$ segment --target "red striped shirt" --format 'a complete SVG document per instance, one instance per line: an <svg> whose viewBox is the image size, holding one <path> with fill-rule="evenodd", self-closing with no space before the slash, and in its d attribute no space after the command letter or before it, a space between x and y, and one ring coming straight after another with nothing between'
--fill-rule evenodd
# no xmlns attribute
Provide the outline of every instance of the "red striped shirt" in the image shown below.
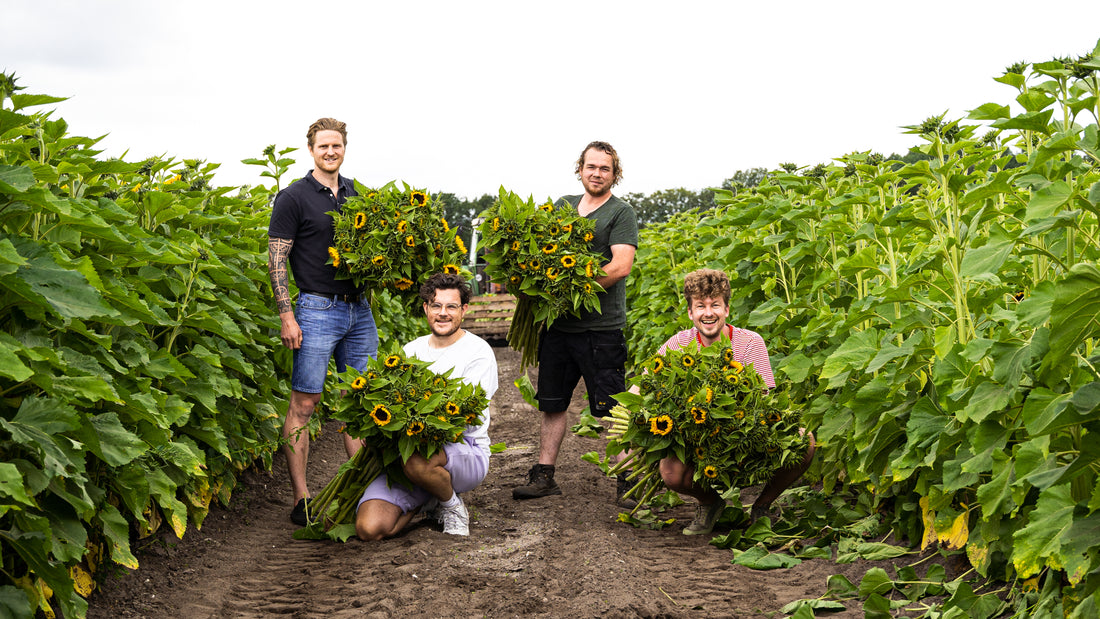
<svg viewBox="0 0 1100 619"><path fill-rule="evenodd" d="M752 364L755 369L769 389L775 387L775 382L766 346L762 337L753 331L734 327L727 324L724 336L728 336L733 351L734 359L745 365ZM693 327L678 333L665 342L658 351L659 356L670 350L677 350L695 342L701 342L697 327Z"/></svg>

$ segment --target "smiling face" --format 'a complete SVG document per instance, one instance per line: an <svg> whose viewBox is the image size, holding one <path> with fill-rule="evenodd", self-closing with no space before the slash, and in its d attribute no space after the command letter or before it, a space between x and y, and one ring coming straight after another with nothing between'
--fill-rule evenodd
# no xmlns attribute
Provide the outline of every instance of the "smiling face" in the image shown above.
<svg viewBox="0 0 1100 619"><path fill-rule="evenodd" d="M446 338L454 334L460 329L463 318L468 306L463 304L459 290L455 289L437 289L432 302L423 304L423 308L433 335L442 338Z"/></svg>
<svg viewBox="0 0 1100 619"><path fill-rule="evenodd" d="M606 152L590 147L585 153L584 162L579 172L580 178L586 193L593 197L600 197L608 193L613 185L614 175L614 162L612 156Z"/></svg>
<svg viewBox="0 0 1100 619"><path fill-rule="evenodd" d="M316 133L313 144L309 146L310 153L314 160L315 169L328 174L337 174L343 162L345 146L343 136L336 130L321 130Z"/></svg>
<svg viewBox="0 0 1100 619"><path fill-rule="evenodd" d="M699 332L701 340L706 347L719 340L729 314L729 307L725 300L721 298L707 297L698 299L691 299L689 305L689 317Z"/></svg>

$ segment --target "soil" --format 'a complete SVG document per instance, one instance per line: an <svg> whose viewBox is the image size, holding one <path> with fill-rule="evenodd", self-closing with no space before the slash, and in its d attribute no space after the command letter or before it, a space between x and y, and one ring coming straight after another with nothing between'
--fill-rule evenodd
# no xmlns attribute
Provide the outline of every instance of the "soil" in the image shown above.
<svg viewBox="0 0 1100 619"><path fill-rule="evenodd" d="M555 473L563 495L519 502L512 499L512 488L526 482L526 473L537 457L539 413L524 401L512 381L521 375L518 352L497 347L501 387L493 401L490 434L493 443L504 442L508 449L492 456L489 474L483 484L463 497L471 513L470 537L453 537L417 519L398 538L372 543L293 540L289 512L293 501L283 459L277 456L272 471L245 471L227 509L213 506L201 529L190 528L181 540L168 530L134 543L140 567L132 572L118 567L104 578L90 600L88 617L99 619L126 617L433 617L770 617L790 601L823 595L829 575L843 574L856 584L868 568L882 565L892 574L889 562L860 562L842 565L827 560L811 560L789 569L758 571L731 563L731 552L709 545L709 536L683 536L679 530L694 517L693 500L671 511L677 523L661 530L637 529L616 520L621 510L614 502L615 483L580 455L603 449L604 439L566 436ZM308 475L311 489L318 492L346 458L335 424L328 423L311 447ZM864 617L860 601L847 601L847 610L823 615L840 618ZM572 425L582 407L583 383L578 387L570 411Z"/></svg>

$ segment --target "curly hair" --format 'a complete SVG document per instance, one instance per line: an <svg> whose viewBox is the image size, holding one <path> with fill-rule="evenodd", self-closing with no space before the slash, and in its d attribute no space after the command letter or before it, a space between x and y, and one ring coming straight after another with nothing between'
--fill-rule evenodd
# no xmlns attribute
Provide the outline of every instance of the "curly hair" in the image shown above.
<svg viewBox="0 0 1100 619"><path fill-rule="evenodd" d="M448 273L436 273L429 277L420 288L419 293L420 299L425 303L430 303L434 302L437 290L444 289L454 289L459 291L461 303L464 305L468 304L471 294L470 286L462 276Z"/></svg>
<svg viewBox="0 0 1100 619"><path fill-rule="evenodd" d="M622 164L616 151L609 143L601 141L592 141L583 150L575 165L575 173L579 176L585 163L585 156L590 149L599 150L611 156L613 167L613 179L610 185L613 187L621 181L623 176Z"/></svg>
<svg viewBox="0 0 1100 619"><path fill-rule="evenodd" d="M314 146L316 134L321 131L328 130L340 132L345 146L347 145L347 134L346 123L337 120L332 118L325 117L319 119L310 125L306 135L307 139L307 143L310 148Z"/></svg>
<svg viewBox="0 0 1100 619"><path fill-rule="evenodd" d="M721 298L728 306L731 296L731 289L729 279L726 273L720 270L710 269L698 269L685 276L683 292L686 301L690 305L694 299Z"/></svg>

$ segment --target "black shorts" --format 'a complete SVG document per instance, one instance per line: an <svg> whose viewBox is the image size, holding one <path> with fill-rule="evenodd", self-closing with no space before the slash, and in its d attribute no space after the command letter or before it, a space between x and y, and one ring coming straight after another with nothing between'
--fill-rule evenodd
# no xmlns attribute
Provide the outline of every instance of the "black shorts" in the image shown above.
<svg viewBox="0 0 1100 619"><path fill-rule="evenodd" d="M606 331L591 331L580 333L565 333L551 328L542 334L539 346L539 368L536 398L541 411L547 413L558 413L567 411L574 389L583 376L589 399L590 413L597 417L606 417L617 402L610 396L626 391L625 378L625 365L627 358L625 338L621 329Z"/></svg>

